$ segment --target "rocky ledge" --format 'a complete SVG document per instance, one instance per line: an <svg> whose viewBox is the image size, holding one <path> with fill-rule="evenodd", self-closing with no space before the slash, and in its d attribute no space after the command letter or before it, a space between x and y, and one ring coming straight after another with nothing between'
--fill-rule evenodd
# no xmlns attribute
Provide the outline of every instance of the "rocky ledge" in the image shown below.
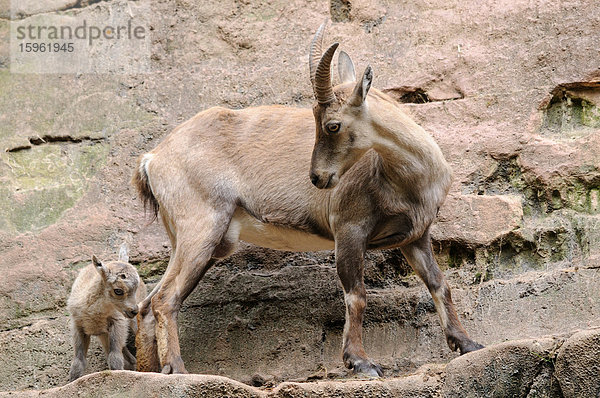
<svg viewBox="0 0 600 398"><path fill-rule="evenodd" d="M104 397L108 396L147 397L227 397L231 398L254 397L420 397L566 397L595 397L600 395L600 328L578 331L574 334L504 342L460 357L445 364L424 365L411 375L395 378L366 380L358 378L329 380L326 376L321 380L301 382L285 382L273 388L255 388L225 377L210 375L167 375L126 371L105 371L91 374L64 386L46 390L0 393L0 397Z"/></svg>

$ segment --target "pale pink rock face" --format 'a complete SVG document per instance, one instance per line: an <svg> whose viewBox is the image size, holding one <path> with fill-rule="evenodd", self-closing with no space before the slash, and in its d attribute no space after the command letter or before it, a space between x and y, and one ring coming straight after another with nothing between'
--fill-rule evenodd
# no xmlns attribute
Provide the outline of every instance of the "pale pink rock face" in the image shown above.
<svg viewBox="0 0 600 398"><path fill-rule="evenodd" d="M434 227L434 248L450 282L461 320L474 338L488 346L509 340L561 334L600 325L597 268L600 263L600 156L597 34L600 11L594 0L560 1L376 1L331 2L349 6L335 15L341 20L329 26L326 41L339 41L361 71L370 64L375 72L373 86L389 92L436 139L455 174L451 191ZM0 67L0 324L1 390L40 389L66 384L71 350L64 305L76 272L94 254L108 258L124 239L130 243L132 259L148 282L155 282L165 267L171 248L160 223L149 224L129 182L137 156L154 147L171 129L199 111L215 105L235 108L271 104L311 107L312 97L307 64L308 41L330 10L328 2L285 1L263 2L206 1L151 2L151 73L135 75L12 75ZM340 374L338 357L343 323L343 303L330 253L283 253L245 247L236 255L212 269L188 300L180 316L182 353L190 372L216 373L249 383L305 379L316 373ZM365 347L384 367L387 375L408 373L427 363L443 363L455 358L446 347L428 293L406 268L397 251L368 253L366 281L369 291L365 331ZM19 2L23 15L69 8L74 1ZM101 347L91 345L88 369L99 372L105 368ZM104 4L89 1L75 11L85 16ZM0 9L0 36L6 37L8 12ZM9 65L8 49L0 47L0 65Z"/></svg>

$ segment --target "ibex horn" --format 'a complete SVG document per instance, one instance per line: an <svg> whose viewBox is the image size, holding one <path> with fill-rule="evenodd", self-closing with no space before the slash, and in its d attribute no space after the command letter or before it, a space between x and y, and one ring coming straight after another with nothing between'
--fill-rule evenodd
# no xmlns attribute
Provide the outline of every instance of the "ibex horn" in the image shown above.
<svg viewBox="0 0 600 398"><path fill-rule="evenodd" d="M328 19L324 19L326 20L321 24L314 37L312 41L310 46L309 59L310 77L313 88L315 84L315 77L317 66L322 55L322 46L324 34Z"/></svg>
<svg viewBox="0 0 600 398"><path fill-rule="evenodd" d="M323 55L317 67L315 78L314 87L315 95L319 104L327 104L337 100L333 92L331 77L331 62L334 54L339 44L340 43L335 43L329 47Z"/></svg>

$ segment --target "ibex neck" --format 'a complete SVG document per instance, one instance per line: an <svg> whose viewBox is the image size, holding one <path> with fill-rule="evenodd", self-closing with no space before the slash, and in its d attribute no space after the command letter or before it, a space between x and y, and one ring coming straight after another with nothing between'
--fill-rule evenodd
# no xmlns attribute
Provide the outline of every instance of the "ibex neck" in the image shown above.
<svg viewBox="0 0 600 398"><path fill-rule="evenodd" d="M383 119L374 121L377 133L373 148L381 157L384 176L395 188L417 198L426 195L428 200L443 201L450 185L451 173L449 166L445 160L441 151L431 136L404 114L399 112L394 117L394 122L386 115Z"/></svg>
<svg viewBox="0 0 600 398"><path fill-rule="evenodd" d="M90 283L88 294L86 295L88 308L95 308L98 303L104 303L104 299L106 288L106 286L99 275L95 274L94 276L95 278L94 283Z"/></svg>

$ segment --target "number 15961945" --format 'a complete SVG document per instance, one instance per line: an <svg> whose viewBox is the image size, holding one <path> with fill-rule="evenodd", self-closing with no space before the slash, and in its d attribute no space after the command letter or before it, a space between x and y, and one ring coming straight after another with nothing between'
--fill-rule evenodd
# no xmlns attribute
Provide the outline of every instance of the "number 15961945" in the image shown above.
<svg viewBox="0 0 600 398"><path fill-rule="evenodd" d="M21 52L36 52L34 53L41 52L41 53L48 52L48 53L55 52L55 53L62 52L66 52L70 53L74 51L74 43L20 43L19 48Z"/></svg>

